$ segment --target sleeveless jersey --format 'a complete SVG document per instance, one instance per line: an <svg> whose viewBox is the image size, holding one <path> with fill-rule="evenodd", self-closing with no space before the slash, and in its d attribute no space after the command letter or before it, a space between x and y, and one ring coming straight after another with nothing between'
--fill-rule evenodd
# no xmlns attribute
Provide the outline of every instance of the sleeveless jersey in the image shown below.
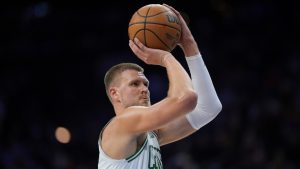
<svg viewBox="0 0 300 169"><path fill-rule="evenodd" d="M116 160L106 155L102 149L101 144L99 144L99 153L98 169L161 169L163 168L161 158L160 148L156 133L154 132L148 132L145 140L142 146L136 153L129 157L125 159ZM101 135L100 138L99 143L101 142Z"/></svg>

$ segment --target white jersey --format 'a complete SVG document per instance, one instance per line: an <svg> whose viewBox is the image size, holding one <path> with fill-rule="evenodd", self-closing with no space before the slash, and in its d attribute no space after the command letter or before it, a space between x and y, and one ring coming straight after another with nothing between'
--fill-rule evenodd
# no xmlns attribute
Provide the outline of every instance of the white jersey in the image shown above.
<svg viewBox="0 0 300 169"><path fill-rule="evenodd" d="M107 155L106 155L102 149L100 143L99 146L99 156L98 169L161 169L163 168L161 158L160 148L156 133L154 132L148 132L145 140L141 148L133 155L125 159L121 159L119 160L113 159Z"/></svg>

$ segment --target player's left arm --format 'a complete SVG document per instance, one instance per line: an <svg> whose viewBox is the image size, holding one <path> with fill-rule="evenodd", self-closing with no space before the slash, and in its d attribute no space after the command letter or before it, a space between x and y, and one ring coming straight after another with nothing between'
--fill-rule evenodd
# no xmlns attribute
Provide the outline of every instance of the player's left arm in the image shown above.
<svg viewBox="0 0 300 169"><path fill-rule="evenodd" d="M197 44L185 21L178 11L167 5L163 4L173 10L179 18L182 25L182 35L180 40L178 44L184 52L190 72L192 81L193 87L196 92L198 96L197 104L195 109L191 112L183 116L182 116L160 128L157 132L159 139L160 144L163 145L179 140L190 135L208 123L216 117L222 109L222 105L217 95L210 76L208 71L205 65L201 55Z"/></svg>
<svg viewBox="0 0 300 169"><path fill-rule="evenodd" d="M192 134L198 130L196 129L195 129L191 126L189 122L185 116L182 116L173 121L169 123L163 127L157 130L156 131L156 132L158 136L159 144L162 146L176 141L180 140Z"/></svg>
<svg viewBox="0 0 300 169"><path fill-rule="evenodd" d="M202 58L202 57L199 53L193 56L186 57L187 63L190 70L192 81L193 87L198 96L197 104L194 110L184 116L181 116L173 121L165 125L157 131L159 138L160 145L164 145L181 139L190 135L214 119L218 115L222 108L222 105L218 97L212 82L211 78Z"/></svg>

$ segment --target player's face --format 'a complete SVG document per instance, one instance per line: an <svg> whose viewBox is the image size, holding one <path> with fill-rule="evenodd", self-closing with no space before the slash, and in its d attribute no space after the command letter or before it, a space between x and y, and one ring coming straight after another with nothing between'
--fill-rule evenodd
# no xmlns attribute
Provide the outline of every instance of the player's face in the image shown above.
<svg viewBox="0 0 300 169"><path fill-rule="evenodd" d="M127 70L121 73L121 81L119 89L120 98L119 98L124 107L135 106L150 106L150 93L148 88L149 84L149 82L143 73L135 70Z"/></svg>

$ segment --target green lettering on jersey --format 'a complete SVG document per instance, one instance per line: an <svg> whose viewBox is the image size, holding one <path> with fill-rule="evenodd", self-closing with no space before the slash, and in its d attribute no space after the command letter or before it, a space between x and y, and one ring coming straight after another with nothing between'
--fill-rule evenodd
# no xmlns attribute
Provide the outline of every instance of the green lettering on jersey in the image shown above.
<svg viewBox="0 0 300 169"><path fill-rule="evenodd" d="M162 163L161 158L160 149L151 145L149 147L149 160L148 169L163 169L162 167Z"/></svg>

